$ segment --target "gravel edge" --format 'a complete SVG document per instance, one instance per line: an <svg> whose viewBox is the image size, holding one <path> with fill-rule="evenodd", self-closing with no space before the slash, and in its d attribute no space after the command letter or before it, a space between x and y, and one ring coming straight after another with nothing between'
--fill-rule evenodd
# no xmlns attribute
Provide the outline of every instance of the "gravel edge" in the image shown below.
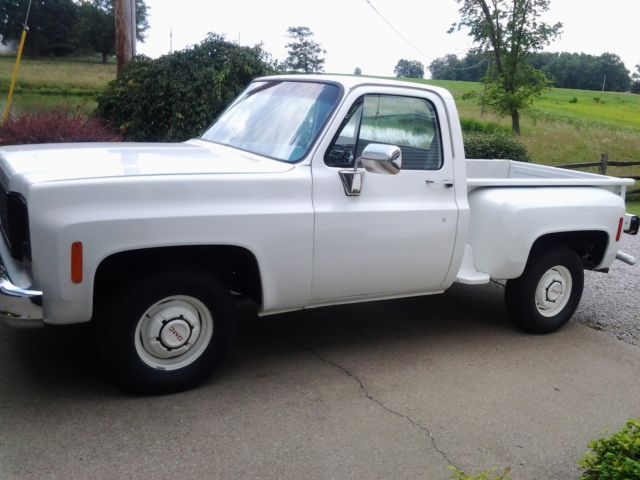
<svg viewBox="0 0 640 480"><path fill-rule="evenodd" d="M630 266L620 261L614 261L608 274L586 271L584 291L582 300L574 316L575 320L585 325L630 344L640 347L640 262L634 266ZM624 234L620 242L620 250L632 255L640 261L640 235L633 236Z"/></svg>

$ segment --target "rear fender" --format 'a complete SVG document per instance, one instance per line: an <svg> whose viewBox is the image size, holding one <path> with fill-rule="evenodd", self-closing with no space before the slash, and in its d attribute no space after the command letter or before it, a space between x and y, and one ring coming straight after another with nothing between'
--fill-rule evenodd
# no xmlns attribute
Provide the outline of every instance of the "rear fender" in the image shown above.
<svg viewBox="0 0 640 480"><path fill-rule="evenodd" d="M485 188L472 191L469 196L471 214L470 227L470 242L474 252L474 265L477 270L488 274L493 278L509 279L518 277L523 273L531 249L547 240L565 244L577 250L583 259L586 268L601 269L608 267L613 261L617 252L615 236L619 220L624 214L624 202L620 197L603 189L588 187L553 187L525 188ZM585 244L592 244L590 253Z"/></svg>

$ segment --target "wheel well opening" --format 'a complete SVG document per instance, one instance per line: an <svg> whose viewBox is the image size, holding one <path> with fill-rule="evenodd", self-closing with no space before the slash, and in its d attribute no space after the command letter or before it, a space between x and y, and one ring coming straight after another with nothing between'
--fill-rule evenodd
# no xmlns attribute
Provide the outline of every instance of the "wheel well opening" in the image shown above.
<svg viewBox="0 0 640 480"><path fill-rule="evenodd" d="M575 251L581 259L585 269L591 270L601 263L603 259L608 245L609 237L607 233L602 231L579 231L575 232L560 232L545 235L537 239L532 247L532 251L541 248L545 244L553 243L563 245Z"/></svg>
<svg viewBox="0 0 640 480"><path fill-rule="evenodd" d="M249 298L260 306L262 305L262 287L258 263L254 255L248 250L242 247L213 245L215 246L192 246L162 247L127 251L114 254L104 259L97 269L94 284L94 303L98 302L106 296L107 300L110 293L125 281L141 274L161 270L165 267L191 265L206 269L216 274L225 284L229 290Z"/></svg>

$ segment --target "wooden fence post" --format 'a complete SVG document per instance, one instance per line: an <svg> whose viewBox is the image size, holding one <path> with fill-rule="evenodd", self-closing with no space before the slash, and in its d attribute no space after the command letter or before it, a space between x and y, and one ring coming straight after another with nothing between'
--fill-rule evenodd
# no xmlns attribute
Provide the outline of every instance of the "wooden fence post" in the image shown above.
<svg viewBox="0 0 640 480"><path fill-rule="evenodd" d="M606 153L602 153L604 154L601 154L599 170L601 175L606 175L607 173L608 158L608 154Z"/></svg>

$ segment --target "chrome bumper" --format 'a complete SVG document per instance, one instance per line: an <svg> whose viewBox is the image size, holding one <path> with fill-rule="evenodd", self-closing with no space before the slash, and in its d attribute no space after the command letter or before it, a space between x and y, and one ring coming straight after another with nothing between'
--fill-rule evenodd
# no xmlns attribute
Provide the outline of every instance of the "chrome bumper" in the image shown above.
<svg viewBox="0 0 640 480"><path fill-rule="evenodd" d="M37 326L43 324L42 298L42 292L34 290L24 289L13 284L4 266L0 262L0 318L13 326Z"/></svg>
<svg viewBox="0 0 640 480"><path fill-rule="evenodd" d="M618 251L616 255L616 259L625 263L629 265L634 265L638 262L637 261L634 257L622 251Z"/></svg>

